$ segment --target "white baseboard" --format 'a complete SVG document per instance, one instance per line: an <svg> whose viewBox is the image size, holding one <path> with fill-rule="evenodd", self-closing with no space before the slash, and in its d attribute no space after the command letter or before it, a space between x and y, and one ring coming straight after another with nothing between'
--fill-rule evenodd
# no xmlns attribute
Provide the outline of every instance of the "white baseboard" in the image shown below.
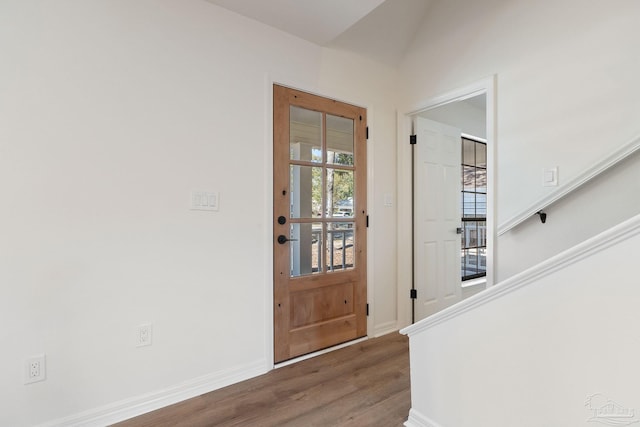
<svg viewBox="0 0 640 427"><path fill-rule="evenodd" d="M203 376L160 390L110 404L42 424L38 427L100 427L113 424L174 404L265 373L271 369L264 360L261 360Z"/></svg>
<svg viewBox="0 0 640 427"><path fill-rule="evenodd" d="M404 424L405 427L442 427L441 425L431 420L413 408L411 407L408 420Z"/></svg>
<svg viewBox="0 0 640 427"><path fill-rule="evenodd" d="M379 325L375 325L373 337L379 337L393 332L397 332L399 328L398 327L397 322L398 323L396 320L388 322Z"/></svg>

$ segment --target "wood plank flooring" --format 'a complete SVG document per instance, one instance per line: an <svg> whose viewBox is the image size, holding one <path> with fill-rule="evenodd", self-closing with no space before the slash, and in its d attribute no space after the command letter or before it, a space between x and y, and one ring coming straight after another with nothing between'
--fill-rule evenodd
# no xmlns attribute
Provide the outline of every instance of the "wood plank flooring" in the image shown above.
<svg viewBox="0 0 640 427"><path fill-rule="evenodd" d="M201 427L210 426L305 427L316 426L329 427L346 426L351 427L364 426L399 427L407 420L410 407L410 391L408 338L397 333L393 333L369 340L307 360L271 371L266 374L141 416L118 424L117 427L147 427L178 426Z"/></svg>

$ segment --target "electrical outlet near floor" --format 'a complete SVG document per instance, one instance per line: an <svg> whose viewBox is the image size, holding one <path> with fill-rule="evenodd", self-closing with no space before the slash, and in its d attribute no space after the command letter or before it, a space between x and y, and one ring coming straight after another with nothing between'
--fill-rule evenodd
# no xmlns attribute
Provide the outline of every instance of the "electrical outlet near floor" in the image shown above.
<svg viewBox="0 0 640 427"><path fill-rule="evenodd" d="M153 330L151 322L146 324L142 324L138 326L136 336L136 347L149 346L152 344L152 332Z"/></svg>
<svg viewBox="0 0 640 427"><path fill-rule="evenodd" d="M26 359L25 364L25 384L29 384L46 380L46 358L44 354L36 356L34 356Z"/></svg>

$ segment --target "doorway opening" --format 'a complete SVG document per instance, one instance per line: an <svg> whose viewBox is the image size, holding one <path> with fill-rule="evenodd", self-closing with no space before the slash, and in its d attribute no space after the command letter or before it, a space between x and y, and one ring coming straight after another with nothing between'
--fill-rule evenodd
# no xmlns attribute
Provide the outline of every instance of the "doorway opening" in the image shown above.
<svg viewBox="0 0 640 427"><path fill-rule="evenodd" d="M399 258L399 313L401 322L409 324L435 313L494 284L496 262L494 254L496 250L495 209L495 155L496 149L495 126L495 87L494 78L489 78L472 85L429 100L411 111L399 117L400 122L398 162L399 176L399 225L398 230ZM486 145L481 187L480 191L471 192L469 186L464 190L464 162L458 162L458 178L463 188L458 194L457 201L459 214L458 224L451 232L457 232L459 241L463 239L467 224L470 234L475 224L477 237L479 223L482 231L482 246L473 238L459 243L458 249L452 249L453 239L448 244L450 253L458 253L456 262L447 261L446 271L436 271L436 263L427 269L425 260L426 256L438 256L442 259L436 244L414 233L416 229L414 220L422 221L418 228L424 230L425 218L415 218L415 209L419 209L426 194L413 194L414 179L425 180L425 173L416 177L411 173L416 167L412 154L416 148L409 143L409 136L417 133L418 120L436 123L457 129L458 143L462 144L461 136ZM473 216L474 221L465 221L463 207L472 197L480 199L482 218ZM471 260L477 268L481 264L486 272L480 273L476 270L469 280L462 281L463 267L472 265ZM446 275L450 280L455 274L456 286L449 284L447 289L439 289L431 283L441 283ZM433 133L423 130L427 139ZM432 178L438 174L432 171ZM421 216L425 212L416 212Z"/></svg>

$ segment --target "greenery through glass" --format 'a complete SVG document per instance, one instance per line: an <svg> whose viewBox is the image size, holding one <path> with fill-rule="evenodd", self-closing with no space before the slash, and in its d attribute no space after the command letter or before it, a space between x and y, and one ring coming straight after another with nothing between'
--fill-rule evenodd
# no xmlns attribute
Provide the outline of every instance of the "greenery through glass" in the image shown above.
<svg viewBox="0 0 640 427"><path fill-rule="evenodd" d="M327 217L340 216L353 217L354 175L352 171L332 168L326 168L326 197L325 214ZM312 202L314 217L320 217L322 212L322 201L323 197L322 190L322 168L313 168L312 175ZM339 163L349 166L353 166L353 155L347 154L335 153L335 160L345 163Z"/></svg>

